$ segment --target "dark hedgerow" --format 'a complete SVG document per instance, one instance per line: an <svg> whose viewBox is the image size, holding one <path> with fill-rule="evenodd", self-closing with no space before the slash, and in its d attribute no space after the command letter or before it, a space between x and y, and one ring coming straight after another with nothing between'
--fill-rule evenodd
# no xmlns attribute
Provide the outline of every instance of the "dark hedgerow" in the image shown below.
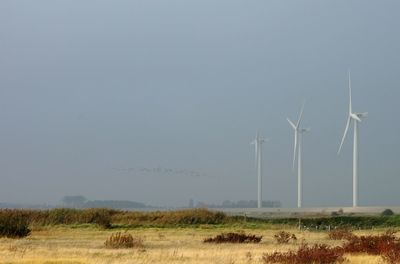
<svg viewBox="0 0 400 264"><path fill-rule="evenodd" d="M16 238L20 238L28 236L31 232L29 228L29 221L28 217L27 217L19 211L17 210L3 210L1 211L0 212L0 237Z"/></svg>
<svg viewBox="0 0 400 264"><path fill-rule="evenodd" d="M234 218L227 217L224 213L220 212L212 211L205 209L191 209L189 210L165 211L139 212L120 212L112 216L112 221L117 224L140 225L165 226L171 226L200 225L215 225L227 223Z"/></svg>
<svg viewBox="0 0 400 264"><path fill-rule="evenodd" d="M46 210L29 210L23 209L13 210L27 217L31 226L61 225L90 224L97 224L101 226L107 226L107 221L104 221L105 225L100 223L99 218L106 219L110 214L110 224L120 225L164 227L171 226L186 226L213 225L243 223L243 217L233 216L228 216L224 213L205 209L200 209L165 211L151 211L147 212L139 211L127 211L108 209L85 209L58 208ZM393 228L400 227L400 215L393 215L391 216L342 216L330 217L308 218L301 219L301 223L305 228L322 230L327 229L349 228L354 229L369 229L372 227L388 227ZM246 218L247 224L273 224L293 226L298 226L299 222L299 218L281 218L259 219L250 218ZM6 210L0 209L0 213Z"/></svg>
<svg viewBox="0 0 400 264"><path fill-rule="evenodd" d="M205 243L218 243L216 244L223 243L259 243L263 237L249 234L241 233L236 233L230 232L232 233L223 233L213 238L208 238L203 241Z"/></svg>

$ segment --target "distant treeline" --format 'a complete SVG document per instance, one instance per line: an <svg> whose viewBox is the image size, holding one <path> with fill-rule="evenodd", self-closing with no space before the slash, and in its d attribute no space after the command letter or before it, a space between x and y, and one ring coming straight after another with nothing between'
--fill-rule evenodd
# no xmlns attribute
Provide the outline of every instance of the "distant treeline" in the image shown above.
<svg viewBox="0 0 400 264"><path fill-rule="evenodd" d="M117 200L95 200L93 201L87 201L84 205L85 208L103 208L124 209L135 209L146 208L150 208L150 206L148 206L143 203L135 202L131 201Z"/></svg>
<svg viewBox="0 0 400 264"><path fill-rule="evenodd" d="M83 196L66 196L62 199L63 207L72 208L100 208L123 209L137 209L156 208L143 203L131 201L121 200L89 200ZM188 207L191 208L257 208L257 201L253 200L241 200L236 202L227 200L220 204L212 204L203 202L199 202L195 205L193 199L190 199ZM261 202L264 208L281 208L282 206L280 201L267 201L269 200Z"/></svg>
<svg viewBox="0 0 400 264"><path fill-rule="evenodd" d="M209 204L201 202L197 203L196 207L201 208L257 208L257 201L253 200L241 200L236 202L227 200L220 204ZM282 206L280 201L263 201L261 205L265 208L281 208Z"/></svg>
<svg viewBox="0 0 400 264"><path fill-rule="evenodd" d="M100 208L123 209L136 209L153 208L143 203L131 201L123 200L89 200L83 196L66 196L62 199L63 207L76 208Z"/></svg>

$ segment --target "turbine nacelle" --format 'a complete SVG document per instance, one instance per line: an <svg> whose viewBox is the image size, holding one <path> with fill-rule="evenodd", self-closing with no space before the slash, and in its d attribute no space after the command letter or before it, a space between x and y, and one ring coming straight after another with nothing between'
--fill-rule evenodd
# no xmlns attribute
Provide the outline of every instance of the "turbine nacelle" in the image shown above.
<svg viewBox="0 0 400 264"><path fill-rule="evenodd" d="M311 132L311 128L306 128L299 130L299 133L302 133Z"/></svg>
<svg viewBox="0 0 400 264"><path fill-rule="evenodd" d="M365 112L361 113L353 113L356 115L361 119L363 118L367 118L368 116L368 112Z"/></svg>
<svg viewBox="0 0 400 264"><path fill-rule="evenodd" d="M351 113L350 116L353 120L355 120L359 122L363 122L362 121L363 118L367 118L368 117L368 113L366 112L362 113Z"/></svg>
<svg viewBox="0 0 400 264"><path fill-rule="evenodd" d="M361 122L362 122L361 118L356 114L355 113L351 113L349 116L350 118L356 121Z"/></svg>
<svg viewBox="0 0 400 264"><path fill-rule="evenodd" d="M257 164L260 152L259 154L259 152L261 149L261 145L264 143L269 141L269 139L262 138L259 136L259 132L257 130L256 138L249 144L255 146L255 163L257 168Z"/></svg>
<svg viewBox="0 0 400 264"><path fill-rule="evenodd" d="M287 120L292 128L296 131L295 132L301 133L310 132L311 130L311 128L300 128L295 126L297 125L294 125L294 124L288 117Z"/></svg>

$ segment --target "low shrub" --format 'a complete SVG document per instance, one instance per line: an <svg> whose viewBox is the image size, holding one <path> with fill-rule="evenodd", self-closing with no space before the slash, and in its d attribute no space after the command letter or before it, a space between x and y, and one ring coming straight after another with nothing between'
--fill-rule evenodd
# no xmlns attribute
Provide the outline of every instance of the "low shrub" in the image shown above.
<svg viewBox="0 0 400 264"><path fill-rule="evenodd" d="M343 245L343 250L347 253L365 253L373 255L379 255L390 250L400 248L399 240L395 236L395 231L388 231L385 233L380 235L358 236L352 236L347 238L347 242Z"/></svg>
<svg viewBox="0 0 400 264"><path fill-rule="evenodd" d="M223 233L213 238L208 238L203 241L205 243L259 243L263 237L249 234L241 233L236 233L230 232L232 233Z"/></svg>
<svg viewBox="0 0 400 264"><path fill-rule="evenodd" d="M20 238L28 236L31 232L29 228L29 219L23 214L20 211L16 210L2 210L0 213L0 237L16 238Z"/></svg>
<svg viewBox="0 0 400 264"><path fill-rule="evenodd" d="M344 254L343 250L339 247L330 247L326 245L322 244L318 244L311 246L306 245L308 244L302 244L296 251L280 252L276 252L269 254L264 254L262 258L263 262L267 264L279 263L284 264L308 264L312 263L321 264L327 264L342 263L345 261Z"/></svg>
<svg viewBox="0 0 400 264"><path fill-rule="evenodd" d="M352 232L348 229L337 229L329 232L328 235L329 239L334 240L338 240L349 239L353 236L354 236Z"/></svg>
<svg viewBox="0 0 400 264"><path fill-rule="evenodd" d="M277 232L274 236L275 239L278 244L287 244L291 241L289 240L296 241L297 241L297 236L296 238L295 234L291 234L287 232L283 231Z"/></svg>
<svg viewBox="0 0 400 264"><path fill-rule="evenodd" d="M386 251L381 253L384 261L390 264L396 264L400 263L400 248L399 244L391 244L391 248L386 250Z"/></svg>
<svg viewBox="0 0 400 264"><path fill-rule="evenodd" d="M126 248L144 248L143 239L139 237L133 237L131 234L118 232L119 233L113 233L104 243L107 248L117 249Z"/></svg>
<svg viewBox="0 0 400 264"><path fill-rule="evenodd" d="M111 227L111 215L109 210L105 209L89 209L88 212L90 215L90 219L88 219L88 222L97 224L99 227L104 228L106 229Z"/></svg>

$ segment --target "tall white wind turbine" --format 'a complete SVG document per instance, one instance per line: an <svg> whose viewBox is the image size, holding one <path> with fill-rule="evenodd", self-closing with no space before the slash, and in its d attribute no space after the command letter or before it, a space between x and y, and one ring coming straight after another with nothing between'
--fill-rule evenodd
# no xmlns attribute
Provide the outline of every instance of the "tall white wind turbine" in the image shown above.
<svg viewBox="0 0 400 264"><path fill-rule="evenodd" d="M293 164L293 171L295 168L296 156L298 162L297 166L298 172L298 205L297 203L298 208L302 208L302 175L303 171L302 160L302 151L303 135L305 132L309 132L311 130L308 128L301 128L301 123L303 115L304 107L304 102L301 108L298 120L296 124L294 124L288 117L287 119L290 125L294 130L294 143Z"/></svg>
<svg viewBox="0 0 400 264"><path fill-rule="evenodd" d="M268 140L261 138L258 131L257 131L255 140L250 143L255 146L255 163L257 171L258 185L258 200L257 207L260 208L262 207L262 144Z"/></svg>
<svg viewBox="0 0 400 264"><path fill-rule="evenodd" d="M359 163L358 156L359 153L358 148L358 123L362 122L361 118L365 118L368 116L368 112L361 113L353 112L352 105L352 97L351 82L351 78L350 71L348 71L348 75L349 97L349 111L346 125L344 133L338 152L340 155L341 150L349 128L352 121L354 123L353 154L353 207L358 207L358 161Z"/></svg>

